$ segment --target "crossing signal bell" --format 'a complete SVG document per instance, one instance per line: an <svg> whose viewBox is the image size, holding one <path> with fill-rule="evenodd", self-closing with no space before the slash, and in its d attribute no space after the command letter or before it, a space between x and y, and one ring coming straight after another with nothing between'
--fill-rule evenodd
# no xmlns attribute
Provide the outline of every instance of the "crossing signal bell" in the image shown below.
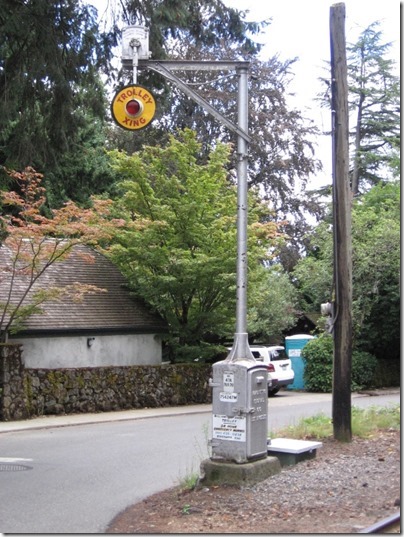
<svg viewBox="0 0 404 537"><path fill-rule="evenodd" d="M112 116L116 123L123 128L129 130L138 130L144 128L153 120L156 108L154 97L145 87L131 85L124 87L117 92L112 100L111 109Z"/></svg>

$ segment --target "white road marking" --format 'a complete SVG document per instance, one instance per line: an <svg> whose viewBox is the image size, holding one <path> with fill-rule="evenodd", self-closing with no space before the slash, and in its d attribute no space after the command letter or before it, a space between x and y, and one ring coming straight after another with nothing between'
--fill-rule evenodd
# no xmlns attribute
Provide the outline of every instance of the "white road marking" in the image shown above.
<svg viewBox="0 0 404 537"><path fill-rule="evenodd" d="M34 460L30 458L25 458L7 457L0 457L0 463L7 463L26 462L31 462Z"/></svg>

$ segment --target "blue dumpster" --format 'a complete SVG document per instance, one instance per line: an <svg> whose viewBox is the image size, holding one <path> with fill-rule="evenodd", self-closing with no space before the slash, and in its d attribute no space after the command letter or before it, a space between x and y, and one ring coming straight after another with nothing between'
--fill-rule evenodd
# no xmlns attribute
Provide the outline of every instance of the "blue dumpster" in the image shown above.
<svg viewBox="0 0 404 537"><path fill-rule="evenodd" d="M303 359L301 356L301 351L307 342L315 338L316 337L306 334L299 334L285 337L285 350L291 362L294 373L294 382L286 387L290 389L300 390L304 389L304 364Z"/></svg>

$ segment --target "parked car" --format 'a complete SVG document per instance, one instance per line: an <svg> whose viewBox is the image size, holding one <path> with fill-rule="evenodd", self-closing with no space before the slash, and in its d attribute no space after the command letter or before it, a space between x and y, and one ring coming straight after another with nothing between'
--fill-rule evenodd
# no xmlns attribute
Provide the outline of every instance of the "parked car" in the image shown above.
<svg viewBox="0 0 404 537"><path fill-rule="evenodd" d="M268 395L271 396L275 395L279 391L281 387L285 387L293 383L294 379L294 372L292 368L291 361L288 357L283 346L254 346L253 344L250 348L255 359L264 363L268 368L268 377L271 377L271 383L268 381Z"/></svg>

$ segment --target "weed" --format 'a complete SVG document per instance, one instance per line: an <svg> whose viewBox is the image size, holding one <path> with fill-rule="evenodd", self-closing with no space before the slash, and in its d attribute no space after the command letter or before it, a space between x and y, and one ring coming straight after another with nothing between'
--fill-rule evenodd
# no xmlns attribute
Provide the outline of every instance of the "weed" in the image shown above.
<svg viewBox="0 0 404 537"><path fill-rule="evenodd" d="M192 472L187 472L183 477L179 479L179 485L182 490L193 490L196 486L198 482L199 478L199 473L195 472L190 471Z"/></svg>
<svg viewBox="0 0 404 537"><path fill-rule="evenodd" d="M191 506L188 504L187 504L183 506L182 510L182 514L188 515L189 513L190 515L190 510Z"/></svg>
<svg viewBox="0 0 404 537"><path fill-rule="evenodd" d="M201 461L205 459L210 457L211 453L211 449L209 445L209 425L207 422L203 424L202 428L204 436L204 444L202 447L199 442L199 441L196 440L195 444L195 448L197 452L198 457Z"/></svg>
<svg viewBox="0 0 404 537"><path fill-rule="evenodd" d="M205 459L210 457L209 436L209 424L204 422L203 427L204 440L205 442L203 447L197 439L195 442L195 449L200 463ZM190 490L194 489L197 485L199 480L199 476L198 472L195 472L193 467L190 469L188 468L184 476L179 478L178 480L180 488L184 490Z"/></svg>

